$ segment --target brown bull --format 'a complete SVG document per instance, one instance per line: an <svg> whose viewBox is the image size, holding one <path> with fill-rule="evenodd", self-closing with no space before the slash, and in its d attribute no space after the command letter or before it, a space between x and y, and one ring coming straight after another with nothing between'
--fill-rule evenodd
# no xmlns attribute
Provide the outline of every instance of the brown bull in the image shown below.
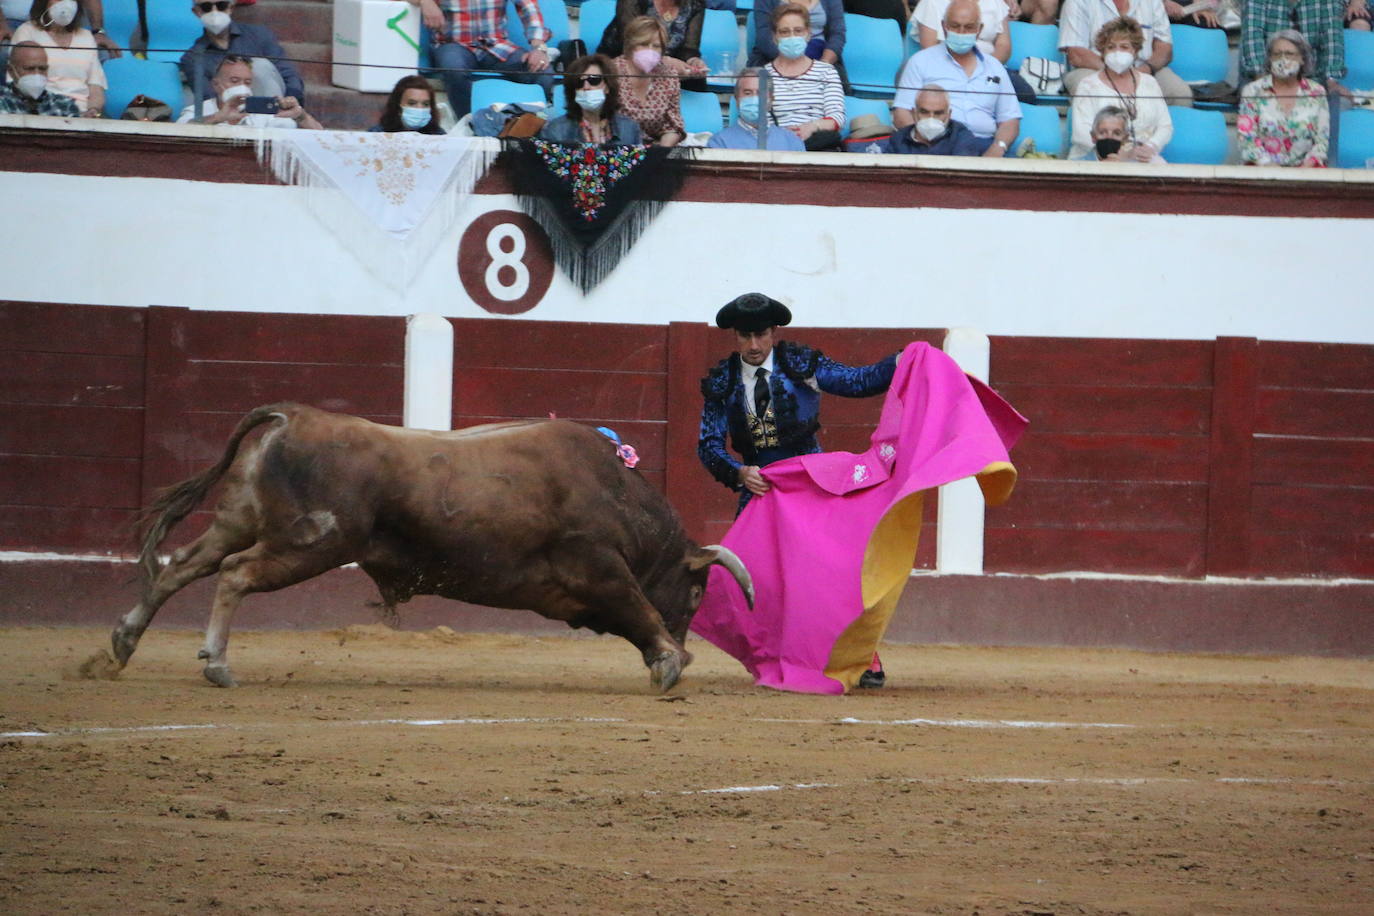
<svg viewBox="0 0 1374 916"><path fill-rule="evenodd" d="M395 605L417 594L433 594L488 606L533 610L549 618L622 636L640 649L654 684L667 691L692 657L681 647L713 563L730 570L752 603L752 584L740 560L725 547L694 545L662 495L620 461L611 442L593 429L567 421L515 421L444 433L391 427L285 402L256 408L239 423L216 466L165 491L148 511L152 522L142 542L143 596L111 635L120 667L126 664L155 613L168 598L194 580L220 572L202 657L206 679L219 686L233 686L226 653L231 616L246 594L283 588L354 561L378 584L386 616L395 617ZM205 534L174 553L168 566L160 566L156 550L173 526L192 512L221 478L225 481L213 523ZM240 451L244 437L263 423L272 426Z"/></svg>

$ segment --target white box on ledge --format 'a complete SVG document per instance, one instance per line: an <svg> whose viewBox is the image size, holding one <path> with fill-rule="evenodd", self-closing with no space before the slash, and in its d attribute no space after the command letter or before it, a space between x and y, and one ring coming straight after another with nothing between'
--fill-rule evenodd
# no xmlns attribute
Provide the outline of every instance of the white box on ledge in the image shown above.
<svg viewBox="0 0 1374 916"><path fill-rule="evenodd" d="M335 85L366 92L389 92L400 78L417 70L419 54L420 13L418 8L402 0L335 0L333 7L332 81ZM382 67L358 64L387 65Z"/></svg>

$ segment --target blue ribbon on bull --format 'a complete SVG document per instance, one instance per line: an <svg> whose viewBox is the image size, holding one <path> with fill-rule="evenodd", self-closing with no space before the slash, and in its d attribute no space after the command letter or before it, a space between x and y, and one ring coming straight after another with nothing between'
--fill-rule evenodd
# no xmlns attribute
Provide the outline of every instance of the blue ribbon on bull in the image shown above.
<svg viewBox="0 0 1374 916"><path fill-rule="evenodd" d="M604 426L595 428L615 444L617 454L628 468L635 468L639 461L636 451L632 446L622 443L619 436L614 430Z"/></svg>

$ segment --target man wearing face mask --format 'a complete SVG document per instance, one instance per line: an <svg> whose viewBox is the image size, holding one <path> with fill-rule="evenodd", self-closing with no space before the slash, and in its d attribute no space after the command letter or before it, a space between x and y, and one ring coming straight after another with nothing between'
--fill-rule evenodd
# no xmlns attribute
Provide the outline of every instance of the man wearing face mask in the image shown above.
<svg viewBox="0 0 1374 916"><path fill-rule="evenodd" d="M202 102L203 123L264 128L289 129L322 129L322 125L293 98L279 98L280 109L276 115L261 113L247 113L243 110L246 99L253 94L254 73L248 58L229 54L222 61L210 83L215 96ZM189 123L195 119L197 107L193 104L186 107L177 119L177 123Z"/></svg>
<svg viewBox="0 0 1374 916"><path fill-rule="evenodd" d="M707 144L708 148L741 149L758 149L757 125L760 117L759 79L754 71L745 71L737 77L734 95L739 116L735 124L725 128L711 137ZM768 126L766 138L766 149L778 151L805 151L805 144L794 132L777 126Z"/></svg>
<svg viewBox="0 0 1374 916"><path fill-rule="evenodd" d="M942 87L931 85L921 90L916 96L915 123L909 130L899 131L873 145L869 151L881 153L972 156L981 155L976 139L966 126L951 117L949 95Z"/></svg>
<svg viewBox="0 0 1374 916"><path fill-rule="evenodd" d="M47 55L43 47L33 42L23 42L13 47L6 70L8 79L0 88L0 113L79 117L80 113L74 101L69 97L47 91Z"/></svg>
<svg viewBox="0 0 1374 916"><path fill-rule="evenodd" d="M283 98L284 103L292 101L303 108L305 101L304 82L272 32L266 26L242 24L233 21L234 0L199 0L191 5L191 12L199 18L205 31L181 58L179 65L187 85L194 88L199 60L199 77L206 99L214 98L210 83L226 55L233 54L252 60L253 95Z"/></svg>
<svg viewBox="0 0 1374 916"><path fill-rule="evenodd" d="M1006 68L995 58L977 49L976 42L981 26L981 13L976 0L954 0L946 11L943 23L945 41L913 54L903 68L893 102L893 126L899 131L914 126L917 120L917 93L928 86L939 86L948 93L952 118L967 127L972 134L978 154L988 157L1003 157L1018 137L1021 111Z"/></svg>

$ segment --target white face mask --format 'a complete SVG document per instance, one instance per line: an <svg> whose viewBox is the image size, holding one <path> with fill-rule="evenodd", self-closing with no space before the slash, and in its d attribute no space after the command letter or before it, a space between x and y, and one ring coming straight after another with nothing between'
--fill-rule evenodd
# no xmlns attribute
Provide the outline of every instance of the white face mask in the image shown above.
<svg viewBox="0 0 1374 916"><path fill-rule="evenodd" d="M244 85L236 85L228 88L221 93L220 97L222 103L226 105L236 98L251 96L252 92L251 87Z"/></svg>
<svg viewBox="0 0 1374 916"><path fill-rule="evenodd" d="M1290 78L1297 75L1301 67L1300 61L1287 58L1278 58L1270 61L1270 70L1273 75L1282 79Z"/></svg>
<svg viewBox="0 0 1374 916"><path fill-rule="evenodd" d="M77 0L58 0L47 8L47 16L55 25L65 28L75 19L78 11L78 5Z"/></svg>
<svg viewBox="0 0 1374 916"><path fill-rule="evenodd" d="M232 20L230 14L226 12L215 10L201 15L200 19L206 30L215 35L223 33L229 26Z"/></svg>
<svg viewBox="0 0 1374 916"><path fill-rule="evenodd" d="M1104 60L1106 64L1113 72L1121 74L1126 72L1134 66L1136 58L1133 53L1125 51L1117 50L1106 54Z"/></svg>
<svg viewBox="0 0 1374 916"><path fill-rule="evenodd" d="M35 100L41 97L46 90L47 82L47 75L39 73L32 73L19 77L15 82L17 89L24 95Z"/></svg>
<svg viewBox="0 0 1374 916"><path fill-rule="evenodd" d="M928 142L932 142L942 136L947 128L946 122L934 117L920 119L915 126L917 133Z"/></svg>

